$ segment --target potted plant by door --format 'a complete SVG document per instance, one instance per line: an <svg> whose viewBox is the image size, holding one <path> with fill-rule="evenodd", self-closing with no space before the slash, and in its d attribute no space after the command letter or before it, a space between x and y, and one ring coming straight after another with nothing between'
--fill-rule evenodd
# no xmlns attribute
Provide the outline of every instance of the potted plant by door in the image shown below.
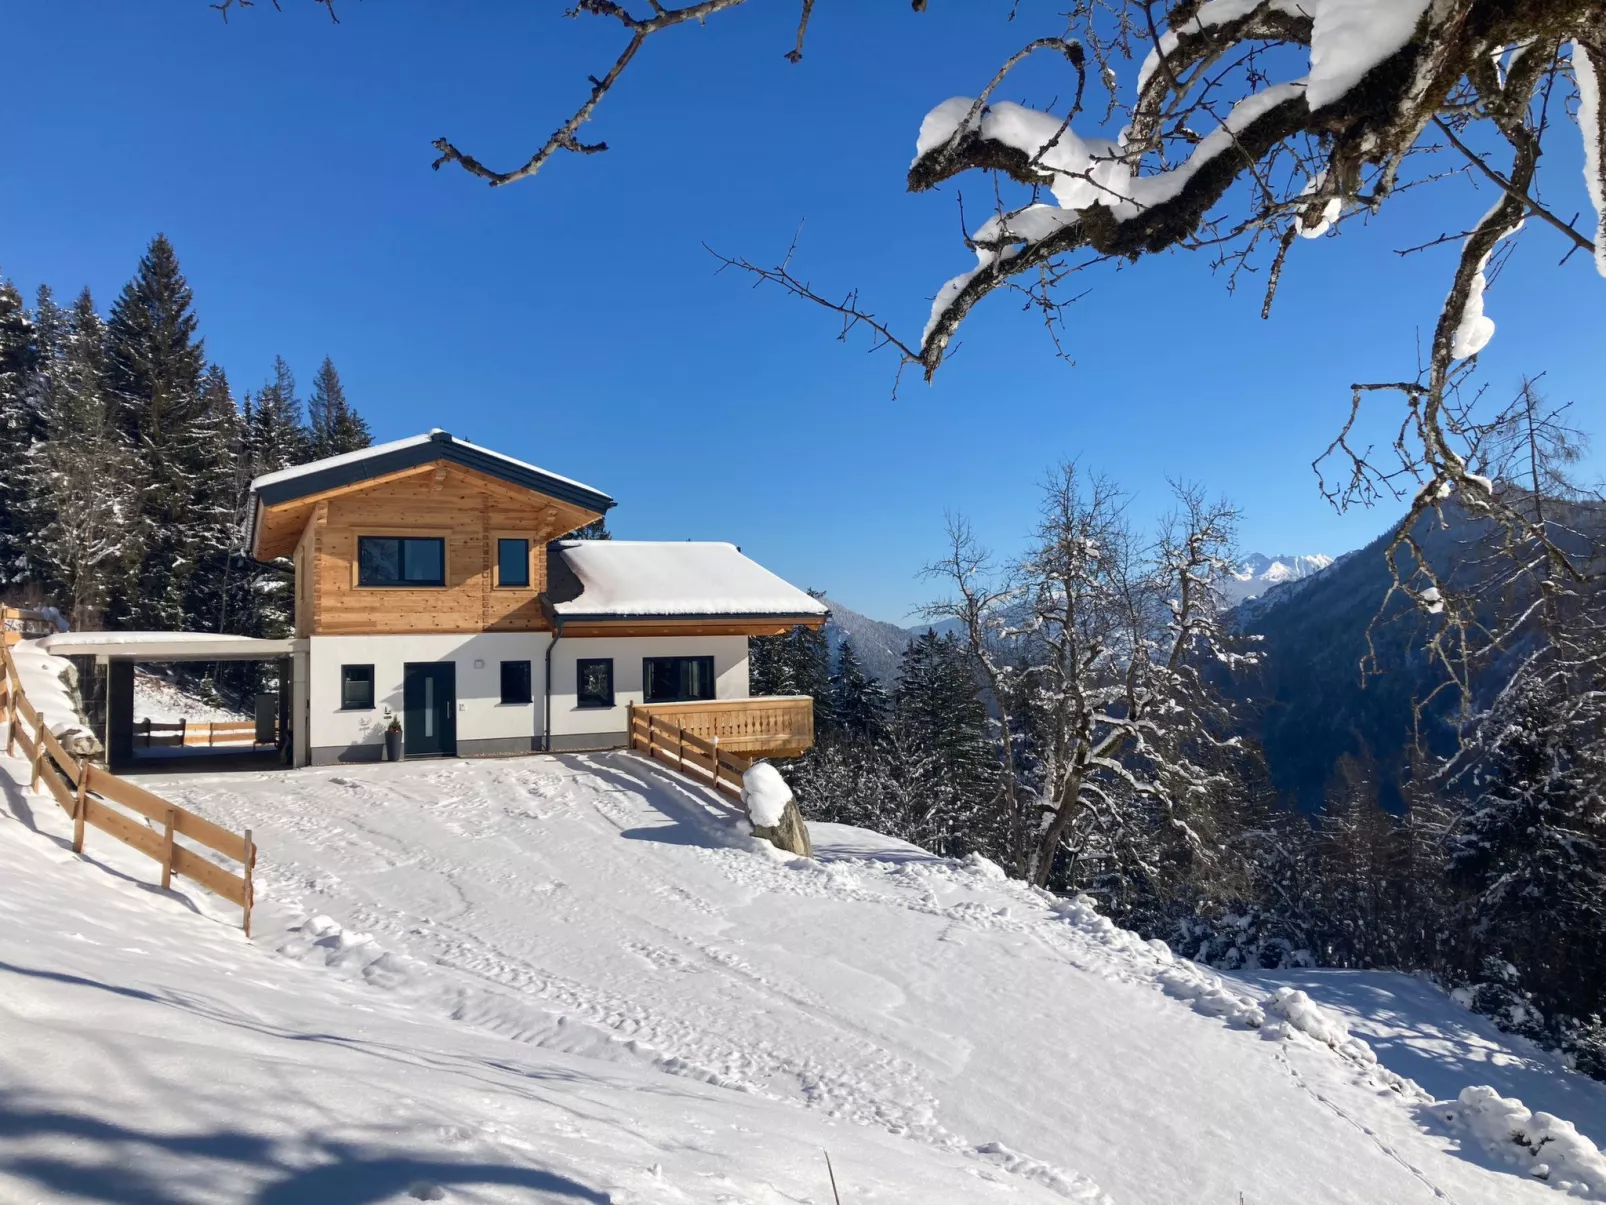
<svg viewBox="0 0 1606 1205"><path fill-rule="evenodd" d="M385 757L387 761L394 762L400 761L402 757L402 728L399 718L393 714L389 714L389 721L384 733L384 741Z"/></svg>

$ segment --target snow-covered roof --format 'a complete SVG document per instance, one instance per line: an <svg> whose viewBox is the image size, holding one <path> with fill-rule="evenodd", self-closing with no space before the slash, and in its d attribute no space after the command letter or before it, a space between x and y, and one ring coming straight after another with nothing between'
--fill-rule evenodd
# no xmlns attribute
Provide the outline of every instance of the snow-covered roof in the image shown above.
<svg viewBox="0 0 1606 1205"><path fill-rule="evenodd" d="M443 459L600 514L615 505L612 498L588 485L457 438L437 428L429 432L262 475L251 482L250 521L254 527L259 506L272 506Z"/></svg>
<svg viewBox="0 0 1606 1205"><path fill-rule="evenodd" d="M642 617L657 618L745 617L822 618L828 613L825 605L742 554L735 545L724 542L569 541L558 544L549 566L548 597L557 615L565 619Z"/></svg>
<svg viewBox="0 0 1606 1205"><path fill-rule="evenodd" d="M262 659L290 656L294 642L290 639L275 640L214 633L117 631L113 632L65 632L25 642L54 656L95 655L135 658L152 661L232 659Z"/></svg>
<svg viewBox="0 0 1606 1205"><path fill-rule="evenodd" d="M444 443L469 447L486 456L523 470L540 474L553 480L596 493L600 493L584 483L559 475L509 456L453 437L437 427L427 433L384 443L259 476L251 482L251 491L259 491L268 486L297 479L323 470L360 463L406 449L437 443Z"/></svg>

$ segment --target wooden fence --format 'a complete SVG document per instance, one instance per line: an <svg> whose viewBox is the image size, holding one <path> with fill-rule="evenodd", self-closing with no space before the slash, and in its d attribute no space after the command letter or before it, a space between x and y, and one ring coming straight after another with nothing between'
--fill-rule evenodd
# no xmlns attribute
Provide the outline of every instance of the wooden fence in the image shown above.
<svg viewBox="0 0 1606 1205"><path fill-rule="evenodd" d="M0 639L5 647L13 646L26 637L51 634L58 629L53 617L43 612L9 607L0 607Z"/></svg>
<svg viewBox="0 0 1606 1205"><path fill-rule="evenodd" d="M668 716L631 705L626 711L629 749L642 751L650 757L741 801L744 774L753 764L752 760L724 751L719 746L719 737L705 738L689 731L674 719Z"/></svg>
<svg viewBox="0 0 1606 1205"><path fill-rule="evenodd" d="M160 722L146 718L135 726L136 741L143 747L256 747L256 726L255 721L193 722L183 718L176 722Z"/></svg>
<svg viewBox="0 0 1606 1205"><path fill-rule="evenodd" d="M659 715L706 741L716 740L721 750L748 757L796 757L808 750L814 742L813 701L809 696L763 696L749 698L642 704L635 705L635 711Z"/></svg>
<svg viewBox="0 0 1606 1205"><path fill-rule="evenodd" d="M250 828L237 835L87 761L70 756L26 697L8 647L3 649L4 673L0 678L0 707L8 721L7 755L16 756L19 747L32 765L31 791L38 793L42 784L73 821L73 851L82 854L87 826L94 827L154 859L162 865L162 888L169 888L173 874L188 878L243 908L243 929L249 939L254 890L253 871L257 852ZM176 841L180 835L242 864L240 874L234 874ZM116 804L143 819L137 819L110 805Z"/></svg>

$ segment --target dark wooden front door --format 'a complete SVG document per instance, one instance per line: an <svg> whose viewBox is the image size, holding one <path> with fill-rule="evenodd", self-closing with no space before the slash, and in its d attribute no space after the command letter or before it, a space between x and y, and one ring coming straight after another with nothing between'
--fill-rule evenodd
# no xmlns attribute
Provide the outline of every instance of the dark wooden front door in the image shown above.
<svg viewBox="0 0 1606 1205"><path fill-rule="evenodd" d="M403 727L404 750L407 757L450 756L456 753L455 714L455 663L408 663L404 665L404 704Z"/></svg>

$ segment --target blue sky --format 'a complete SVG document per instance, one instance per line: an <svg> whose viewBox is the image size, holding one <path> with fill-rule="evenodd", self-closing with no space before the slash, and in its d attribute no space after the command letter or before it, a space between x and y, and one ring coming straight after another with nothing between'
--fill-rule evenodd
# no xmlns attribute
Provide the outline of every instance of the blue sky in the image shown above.
<svg viewBox="0 0 1606 1205"><path fill-rule="evenodd" d="M1475 221L1493 199L1463 184L1402 195L1371 226L1296 247L1271 321L1261 322L1258 281L1234 296L1199 255L1170 255L1087 280L1093 292L1068 313L1068 367L1030 316L998 297L967 322L960 352L929 387L910 377L892 400L893 358L836 342L830 316L729 274L718 275L703 243L761 261L778 259L802 221L798 269L825 291L858 287L866 304L915 339L939 284L974 262L959 240L954 192L909 196L902 181L922 114L949 95L974 93L1013 48L1054 26L1049 0L1028 0L1012 24L1005 4L819 4L802 64L786 64L796 5L768 0L652 41L584 133L613 147L606 155L559 157L535 180L494 192L458 171L431 172L431 140L442 135L497 166L522 161L578 101L586 73L603 71L622 44L617 27L596 18L561 20L562 3L345 0L335 27L307 0L240 12L227 25L200 0L135 5L107 0L1 1L9 114L0 164L0 269L29 293L43 281L69 296L87 283L105 308L155 231L170 235L195 290L208 352L242 389L256 387L282 353L306 383L326 353L382 440L437 426L599 486L619 499L610 524L624 538L729 538L787 578L894 621L932 593L916 571L940 549L944 510L963 511L993 545L1009 551L1034 519L1037 486L1052 461L1073 456L1125 483L1140 517L1163 510L1167 476L1198 480L1242 506L1245 550L1337 553L1370 540L1398 509L1338 515L1319 497L1309 465L1343 422L1350 381L1410 377L1447 285L1450 250L1402 258L1394 250ZM1483 359L1484 379L1501 396L1543 370L1548 393L1600 426L1605 284L1551 232L1535 226L1487 301L1499 330ZM1563 130L1544 161L1547 197L1564 214L1587 209L1574 137ZM1061 82L1042 74L1007 96L1044 103ZM970 180L973 215L986 188Z"/></svg>

